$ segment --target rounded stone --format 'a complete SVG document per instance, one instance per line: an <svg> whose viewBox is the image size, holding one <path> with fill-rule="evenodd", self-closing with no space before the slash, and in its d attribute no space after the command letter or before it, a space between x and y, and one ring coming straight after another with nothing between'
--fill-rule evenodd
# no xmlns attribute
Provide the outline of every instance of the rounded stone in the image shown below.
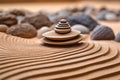
<svg viewBox="0 0 120 80"><path fill-rule="evenodd" d="M56 16L63 17L67 17L71 15L73 13L68 9L65 9L61 10L56 13L58 15Z"/></svg>
<svg viewBox="0 0 120 80"><path fill-rule="evenodd" d="M90 15L94 13L95 13L95 8L92 6L85 6L84 13L88 15Z"/></svg>
<svg viewBox="0 0 120 80"><path fill-rule="evenodd" d="M37 31L32 25L27 23L22 23L24 24L19 24L12 26L11 27L7 29L7 34L10 34L14 36L18 36L24 38L31 38L36 36L37 35Z"/></svg>
<svg viewBox="0 0 120 80"><path fill-rule="evenodd" d="M41 28L42 26L46 26L50 27L52 24L52 23L46 15L40 14L36 14L32 15L26 16L22 22L25 23L23 22L27 22L31 24L37 29Z"/></svg>
<svg viewBox="0 0 120 80"><path fill-rule="evenodd" d="M71 16L67 18L67 20L71 26L78 24L81 24L85 26L91 31L97 26L95 25L99 25L98 24L94 19L89 16L85 14L78 14L80 15Z"/></svg>
<svg viewBox="0 0 120 80"><path fill-rule="evenodd" d="M103 10L101 11L100 12L96 14L96 18L99 20L105 20L105 15L109 12L105 10Z"/></svg>
<svg viewBox="0 0 120 80"><path fill-rule="evenodd" d="M75 30L77 30L81 32L81 34L89 34L90 33L89 29L84 26L84 25L77 24L71 27L71 28Z"/></svg>
<svg viewBox="0 0 120 80"><path fill-rule="evenodd" d="M99 11L107 11L107 8L104 6L100 8Z"/></svg>
<svg viewBox="0 0 120 80"><path fill-rule="evenodd" d="M11 14L17 16L24 16L33 14L34 13L30 11L25 9L11 9L6 12L9 14Z"/></svg>
<svg viewBox="0 0 120 80"><path fill-rule="evenodd" d="M9 10L8 13L11 14L15 15L16 16L25 16L25 11L21 9L11 9L13 10Z"/></svg>
<svg viewBox="0 0 120 80"><path fill-rule="evenodd" d="M108 12L105 16L105 19L109 21L117 21L118 20L118 16L114 13L112 13Z"/></svg>
<svg viewBox="0 0 120 80"><path fill-rule="evenodd" d="M4 24L8 26L11 26L17 24L17 20L16 16L12 15L13 14L8 14L2 13L4 14L0 14L0 24Z"/></svg>
<svg viewBox="0 0 120 80"><path fill-rule="evenodd" d="M120 42L120 32L118 32L115 38L116 43L117 42Z"/></svg>
<svg viewBox="0 0 120 80"><path fill-rule="evenodd" d="M102 25L98 25L93 31L91 34L91 36L90 36L92 40L114 40L115 36L113 30L109 27Z"/></svg>
<svg viewBox="0 0 120 80"><path fill-rule="evenodd" d="M50 28L46 26L43 26L43 27L37 30L37 37L40 38L42 37L42 34L50 30Z"/></svg>
<svg viewBox="0 0 120 80"><path fill-rule="evenodd" d="M0 32L6 32L6 31L8 28L8 26L3 24L0 24Z"/></svg>

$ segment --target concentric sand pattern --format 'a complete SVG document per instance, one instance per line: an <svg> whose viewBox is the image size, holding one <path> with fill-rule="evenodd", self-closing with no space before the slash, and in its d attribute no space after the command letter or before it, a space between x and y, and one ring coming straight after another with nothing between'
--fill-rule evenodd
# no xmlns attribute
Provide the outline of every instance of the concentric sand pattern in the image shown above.
<svg viewBox="0 0 120 80"><path fill-rule="evenodd" d="M111 80L116 80L120 79L120 55L118 50L116 47L107 45L105 44L101 44L89 42L83 42L83 43L79 45L79 44L69 47L68 46L62 47L52 47L40 45L40 43L37 39L33 39L29 40L30 39L25 39L7 35L2 33L0 33L0 80L42 80L55 79L64 80L68 79L75 80Z"/></svg>

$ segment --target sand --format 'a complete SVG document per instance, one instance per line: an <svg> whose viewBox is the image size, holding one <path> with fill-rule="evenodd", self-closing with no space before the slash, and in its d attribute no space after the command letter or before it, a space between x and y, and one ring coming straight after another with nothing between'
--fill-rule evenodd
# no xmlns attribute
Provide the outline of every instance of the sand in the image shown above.
<svg viewBox="0 0 120 80"><path fill-rule="evenodd" d="M26 39L13 36L5 34L6 33L0 33L0 80L46 80L50 79L61 80L69 80L67 79L74 80L116 80L120 79L120 47L120 43L118 43L112 40L110 41L93 41L89 39L89 35L86 35L85 39L84 39L82 44L80 43L76 45L70 46L59 47L55 46L46 46L41 43L40 39L34 38L36 39ZM100 23L108 25L114 30L115 34L119 31L120 31L120 23L118 22L100 22Z"/></svg>

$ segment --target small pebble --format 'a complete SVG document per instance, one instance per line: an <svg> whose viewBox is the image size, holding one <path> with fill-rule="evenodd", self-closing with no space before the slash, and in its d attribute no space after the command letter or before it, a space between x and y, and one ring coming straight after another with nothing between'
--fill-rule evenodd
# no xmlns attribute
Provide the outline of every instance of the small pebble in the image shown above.
<svg viewBox="0 0 120 80"><path fill-rule="evenodd" d="M105 20L105 15L109 12L105 10L103 10L101 11L100 12L96 14L96 18L99 20Z"/></svg>
<svg viewBox="0 0 120 80"><path fill-rule="evenodd" d="M71 9L71 12L74 13L81 11L78 9L80 8L75 7Z"/></svg>
<svg viewBox="0 0 120 80"><path fill-rule="evenodd" d="M108 21L117 21L118 19L117 15L115 13L111 13L109 12L105 15L105 19Z"/></svg>
<svg viewBox="0 0 120 80"><path fill-rule="evenodd" d="M25 16L25 11L21 9L11 9L13 10L9 10L8 13L11 14L15 15L16 16Z"/></svg>
<svg viewBox="0 0 120 80"><path fill-rule="evenodd" d="M115 38L116 43L117 42L120 42L120 32L118 32Z"/></svg>
<svg viewBox="0 0 120 80"><path fill-rule="evenodd" d="M100 13L102 11L107 11L107 8L104 6L99 9Z"/></svg>
<svg viewBox="0 0 120 80"><path fill-rule="evenodd" d="M71 26L78 24L79 24L86 26L91 32L96 26L97 25L99 24L91 17L85 14L78 14L80 15L71 16L67 18L67 20Z"/></svg>
<svg viewBox="0 0 120 80"><path fill-rule="evenodd" d="M37 29L41 28L42 26L46 26L50 27L52 24L52 23L46 15L40 14L33 14L35 15L30 15L25 17L22 22L25 23L23 22L27 22L31 24Z"/></svg>
<svg viewBox="0 0 120 80"><path fill-rule="evenodd" d="M65 9L61 10L56 13L58 15L56 16L63 17L67 17L71 15L73 13L68 9Z"/></svg>
<svg viewBox="0 0 120 80"><path fill-rule="evenodd" d="M95 12L95 8L92 6L86 6L84 12L85 14L89 15L94 13Z"/></svg>
<svg viewBox="0 0 120 80"><path fill-rule="evenodd" d="M106 26L102 25L98 25L93 31L91 35L91 39L94 40L114 40L115 36L113 30L110 28Z"/></svg>
<svg viewBox="0 0 120 80"><path fill-rule="evenodd" d="M72 29L78 30L79 31L83 34L89 34L90 31L88 31L90 30L83 25L77 24L73 26L72 25Z"/></svg>
<svg viewBox="0 0 120 80"><path fill-rule="evenodd" d="M72 11L71 11L68 9L64 9L62 10L61 10L49 16L50 17L50 21L51 19L53 23L58 23L61 19L65 19L71 15L72 15Z"/></svg>
<svg viewBox="0 0 120 80"><path fill-rule="evenodd" d="M4 25L11 26L17 24L17 20L16 16L15 16L11 14L2 13L1 15L0 13L0 24L6 24Z"/></svg>
<svg viewBox="0 0 120 80"><path fill-rule="evenodd" d="M0 24L0 32L6 32L6 31L8 28L8 26L3 24Z"/></svg>
<svg viewBox="0 0 120 80"><path fill-rule="evenodd" d="M20 24L14 25L9 28L8 28L6 32L8 33L6 34L10 34L14 36L18 36L24 38L31 38L36 36L37 35L37 31L31 24L25 23Z"/></svg>
<svg viewBox="0 0 120 80"><path fill-rule="evenodd" d="M50 28L46 26L43 26L43 27L37 30L37 37L40 38L42 37L42 34L50 30Z"/></svg>
<svg viewBox="0 0 120 80"><path fill-rule="evenodd" d="M33 14L34 13L25 9L12 9L6 12L9 14L11 14L17 16L24 16Z"/></svg>

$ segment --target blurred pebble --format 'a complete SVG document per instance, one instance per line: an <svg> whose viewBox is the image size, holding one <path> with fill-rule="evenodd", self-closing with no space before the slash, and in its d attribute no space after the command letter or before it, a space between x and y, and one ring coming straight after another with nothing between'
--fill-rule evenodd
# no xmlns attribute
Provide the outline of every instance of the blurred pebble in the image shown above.
<svg viewBox="0 0 120 80"><path fill-rule="evenodd" d="M103 8L102 6L99 10L99 12L103 11L107 11L107 8L103 6Z"/></svg>
<svg viewBox="0 0 120 80"><path fill-rule="evenodd" d="M17 20L16 16L12 15L13 14L1 13L0 16L0 24L4 24L8 26L11 26L17 24Z"/></svg>
<svg viewBox="0 0 120 80"><path fill-rule="evenodd" d="M74 13L81 11L78 9L80 8L75 7L71 9L71 12Z"/></svg>
<svg viewBox="0 0 120 80"><path fill-rule="evenodd" d="M26 23L27 22L31 24L37 29L41 28L43 26L51 26L52 24L52 23L48 17L46 15L42 14L35 14L27 16L22 20L22 23Z"/></svg>
<svg viewBox="0 0 120 80"><path fill-rule="evenodd" d="M92 32L91 37L92 40L114 40L115 37L114 33L112 29L106 26L102 25L98 25Z"/></svg>
<svg viewBox="0 0 120 80"><path fill-rule="evenodd" d="M83 34L89 34L90 31L88 31L90 30L83 25L77 24L71 27L71 28L79 31Z"/></svg>
<svg viewBox="0 0 120 80"><path fill-rule="evenodd" d="M117 15L115 13L109 12L105 15L105 19L108 21L117 21L118 19Z"/></svg>
<svg viewBox="0 0 120 80"><path fill-rule="evenodd" d="M96 14L96 18L99 20L105 20L105 15L109 12L104 10L102 11L100 11L100 12Z"/></svg>
<svg viewBox="0 0 120 80"><path fill-rule="evenodd" d="M80 15L71 16L67 18L67 20L71 26L78 24L81 24L85 26L91 31L96 27L97 24L98 26L98 23L91 17L85 14L78 14Z"/></svg>
<svg viewBox="0 0 120 80"><path fill-rule="evenodd" d="M9 34L10 34L14 36L18 36L24 38L31 38L36 36L37 35L37 31L31 24L27 23L24 23L20 24L14 25L7 29L6 33Z"/></svg>
<svg viewBox="0 0 120 80"><path fill-rule="evenodd" d="M63 17L67 17L71 15L73 13L68 9L65 9L61 10L56 13L58 15L56 16Z"/></svg>
<svg viewBox="0 0 120 80"><path fill-rule="evenodd" d="M37 30L37 37L40 38L42 37L42 34L50 30L50 28L46 26L43 26L43 27Z"/></svg>
<svg viewBox="0 0 120 80"><path fill-rule="evenodd" d="M8 28L8 26L3 24L0 24L0 32L6 32L6 31Z"/></svg>
<svg viewBox="0 0 120 80"><path fill-rule="evenodd" d="M51 15L49 15L50 20L54 23L58 23L61 19L65 19L70 16L72 15L72 11L71 11L68 9L65 9L61 10Z"/></svg>
<svg viewBox="0 0 120 80"><path fill-rule="evenodd" d="M95 8L92 6L85 6L84 13L88 15L93 14L95 12Z"/></svg>
<svg viewBox="0 0 120 80"><path fill-rule="evenodd" d="M118 32L115 38L116 43L117 42L120 42L120 32Z"/></svg>
<svg viewBox="0 0 120 80"><path fill-rule="evenodd" d="M17 16L25 16L33 14L34 13L25 9L12 9L8 11L5 11L9 14L11 14Z"/></svg>
<svg viewBox="0 0 120 80"><path fill-rule="evenodd" d="M13 10L9 10L8 13L11 14L15 15L16 16L25 16L25 11L22 9L11 9Z"/></svg>

